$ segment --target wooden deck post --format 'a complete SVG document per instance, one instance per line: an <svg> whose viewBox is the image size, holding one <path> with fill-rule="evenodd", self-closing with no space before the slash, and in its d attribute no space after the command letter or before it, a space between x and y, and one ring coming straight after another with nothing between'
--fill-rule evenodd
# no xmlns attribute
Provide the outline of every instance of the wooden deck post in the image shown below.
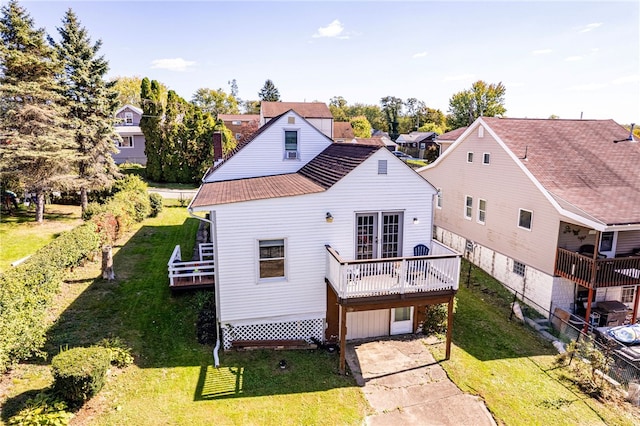
<svg viewBox="0 0 640 426"><path fill-rule="evenodd" d="M447 324L446 341L446 345L445 360L450 360L452 334L453 320L454 295L452 295L449 300L448 305Z"/></svg>
<svg viewBox="0 0 640 426"><path fill-rule="evenodd" d="M347 331L346 320L347 315L346 308L340 304L340 315L341 319L340 328L340 361L339 372L344 375L346 370L346 335Z"/></svg>
<svg viewBox="0 0 640 426"><path fill-rule="evenodd" d="M638 312L638 304L640 297L638 293L639 288L640 290L640 286L636 286L634 293L635 297L634 306L632 315L631 324L635 324L636 322L636 316Z"/></svg>
<svg viewBox="0 0 640 426"><path fill-rule="evenodd" d="M593 295L593 290L595 285L597 273L597 262L599 250L600 240L600 232L596 231L595 243L594 245L593 262L591 272L589 286L588 301L586 310L585 315L585 325L583 329L583 333L587 333L590 323L591 307Z"/></svg>

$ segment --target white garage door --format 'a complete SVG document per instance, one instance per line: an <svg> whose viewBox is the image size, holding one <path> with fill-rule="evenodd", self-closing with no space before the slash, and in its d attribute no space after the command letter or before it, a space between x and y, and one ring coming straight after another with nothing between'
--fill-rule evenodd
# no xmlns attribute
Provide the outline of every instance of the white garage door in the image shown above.
<svg viewBox="0 0 640 426"><path fill-rule="evenodd" d="M373 337L385 336L389 335L390 317L389 309L382 310L355 312L347 313L347 340L354 339Z"/></svg>

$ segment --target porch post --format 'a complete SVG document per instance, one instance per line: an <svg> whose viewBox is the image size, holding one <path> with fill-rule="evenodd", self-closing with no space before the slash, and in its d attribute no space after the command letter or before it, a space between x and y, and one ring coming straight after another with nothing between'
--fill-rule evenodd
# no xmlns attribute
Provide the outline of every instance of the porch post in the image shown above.
<svg viewBox="0 0 640 426"><path fill-rule="evenodd" d="M585 325L583 329L583 333L587 332L589 327L591 310L591 306L593 295L593 290L596 282L597 274L597 263L600 241L600 237L601 233L598 231L596 231L595 243L594 245L593 262L591 270L591 274L590 278L589 287L588 301L586 310L585 315Z"/></svg>
<svg viewBox="0 0 640 426"><path fill-rule="evenodd" d="M342 305L340 305L340 315L341 319L340 330L340 361L339 370L340 374L345 375L346 353L346 335L347 331L346 320L346 308Z"/></svg>
<svg viewBox="0 0 640 426"><path fill-rule="evenodd" d="M635 295L635 300L632 317L631 324L635 324L636 320L638 311L638 306L640 298L640 295L637 293L640 288L639 286L636 286L634 293Z"/></svg>
<svg viewBox="0 0 640 426"><path fill-rule="evenodd" d="M445 360L450 359L451 345L452 336L453 318L454 296L452 295L449 300L448 305L447 323L446 342L446 347Z"/></svg>

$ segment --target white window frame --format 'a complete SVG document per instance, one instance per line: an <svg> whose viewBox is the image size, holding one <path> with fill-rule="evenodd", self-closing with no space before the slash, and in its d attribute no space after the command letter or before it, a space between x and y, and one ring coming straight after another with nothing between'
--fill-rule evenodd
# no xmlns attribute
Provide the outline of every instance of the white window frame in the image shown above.
<svg viewBox="0 0 640 426"><path fill-rule="evenodd" d="M470 151L468 152L467 153L467 163L473 163L473 155L474 153Z"/></svg>
<svg viewBox="0 0 640 426"><path fill-rule="evenodd" d="M441 209L442 209L442 189L440 188L437 189L436 200L436 208Z"/></svg>
<svg viewBox="0 0 640 426"><path fill-rule="evenodd" d="M465 198L465 208L464 215L465 219L470 220L472 219L473 207L473 197L471 196L466 195ZM469 203L470 200L470 205Z"/></svg>
<svg viewBox="0 0 640 426"><path fill-rule="evenodd" d="M518 228L526 230L531 231L532 227L533 217L533 211L526 209L521 208L519 209L518 218ZM522 212L526 212L530 213L529 227L528 228L521 225L521 218Z"/></svg>
<svg viewBox="0 0 640 426"><path fill-rule="evenodd" d="M127 149L134 148L134 136L121 136L122 141L118 140L117 143L117 147ZM125 139L130 141L130 144L128 145L123 145Z"/></svg>
<svg viewBox="0 0 640 426"><path fill-rule="evenodd" d="M629 304L633 303L635 299L635 291L636 287L634 286L624 286L626 287L622 287L621 292L620 300L622 303Z"/></svg>
<svg viewBox="0 0 640 426"><path fill-rule="evenodd" d="M285 160L298 160L300 157L300 129L285 128L283 132L283 151ZM288 150L286 144L286 137L288 132L294 132L296 135L296 150ZM295 157L290 157L289 152L296 152Z"/></svg>
<svg viewBox="0 0 640 426"><path fill-rule="evenodd" d="M256 276L259 284L261 282L286 281L287 279L287 238L264 238L262 239L257 239L256 242ZM282 244L284 253L284 257L268 258L262 259L260 251L262 241L263 242L272 242L275 241L282 241ZM283 260L283 275L275 277L261 277L261 262L266 261L273 261L275 260Z"/></svg>
<svg viewBox="0 0 640 426"><path fill-rule="evenodd" d="M489 165L490 163L490 153L486 152L484 153L483 154L483 164L485 165Z"/></svg>
<svg viewBox="0 0 640 426"><path fill-rule="evenodd" d="M124 115L124 121L125 125L133 125L133 113L131 112L125 112Z"/></svg>
<svg viewBox="0 0 640 426"><path fill-rule="evenodd" d="M477 222L480 224L484 225L486 221L486 204L487 204L485 199L478 199L477 208ZM484 209L480 207L484 204ZM481 216L485 216L482 219Z"/></svg>

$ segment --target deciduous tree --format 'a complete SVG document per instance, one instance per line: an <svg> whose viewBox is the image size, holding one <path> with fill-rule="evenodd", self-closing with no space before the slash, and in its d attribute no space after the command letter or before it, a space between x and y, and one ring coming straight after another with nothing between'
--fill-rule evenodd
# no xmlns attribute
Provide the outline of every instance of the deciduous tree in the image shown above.
<svg viewBox="0 0 640 426"><path fill-rule="evenodd" d="M215 119L220 114L239 114L238 101L233 95L225 93L222 89L215 90L207 88L199 88L194 94L191 101L193 104L199 107L205 112L210 113Z"/></svg>
<svg viewBox="0 0 640 426"><path fill-rule="evenodd" d="M0 169L3 175L17 176L23 184L26 191L35 192L37 201L36 222L43 222L45 192L54 189L62 189L72 178L72 169L76 156L74 139L70 130L59 82L56 77L62 70L60 61L56 60L54 50L46 43L44 30L34 28L34 22L26 10L16 0L12 0L1 9L0 24L0 36L2 40L0 47Z"/></svg>
<svg viewBox="0 0 640 426"><path fill-rule="evenodd" d="M77 152L76 165L79 179L75 180L75 186L80 190L82 211L86 209L88 202L87 192L91 189L102 189L111 185L119 173L111 154L116 152L114 141L118 136L114 128L114 114L117 107L117 93L113 87L114 83L107 83L104 78L108 70L108 63L103 56L98 56L102 41L92 43L86 29L82 27L73 11L69 9L62 20L63 26L57 29L61 37L60 42L50 41L63 65L64 72L59 75L71 128L74 134Z"/></svg>
<svg viewBox="0 0 640 426"><path fill-rule="evenodd" d="M334 121L339 122L347 122L351 118L355 117L348 117L347 112L347 101L341 96L336 96L331 98L329 104L329 108L332 114Z"/></svg>
<svg viewBox="0 0 640 426"><path fill-rule="evenodd" d="M365 116L358 116L351 119L350 123L353 129L355 137L366 138L371 137L372 129L371 125Z"/></svg>
<svg viewBox="0 0 640 426"><path fill-rule="evenodd" d="M506 89L502 83L494 84L488 84L481 80L474 82L470 89L459 92L453 95L449 102L449 115L446 120L449 128L454 129L470 125L479 117L484 116L491 117L502 116L507 112L504 106Z"/></svg>
<svg viewBox="0 0 640 426"><path fill-rule="evenodd" d="M385 96L381 100L382 111L385 117L387 124L390 138L394 141L399 137L399 118L402 109L403 103L402 99L396 97L390 96Z"/></svg>

